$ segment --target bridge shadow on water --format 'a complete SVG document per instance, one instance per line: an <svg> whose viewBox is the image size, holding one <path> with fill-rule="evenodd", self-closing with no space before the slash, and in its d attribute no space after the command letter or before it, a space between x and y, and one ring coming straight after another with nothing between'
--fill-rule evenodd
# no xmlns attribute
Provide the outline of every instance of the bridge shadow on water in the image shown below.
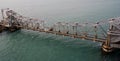
<svg viewBox="0 0 120 61"><path fill-rule="evenodd" d="M107 53L107 54L102 52L101 54L102 58L103 61L120 61L120 49L116 49L111 53Z"/></svg>

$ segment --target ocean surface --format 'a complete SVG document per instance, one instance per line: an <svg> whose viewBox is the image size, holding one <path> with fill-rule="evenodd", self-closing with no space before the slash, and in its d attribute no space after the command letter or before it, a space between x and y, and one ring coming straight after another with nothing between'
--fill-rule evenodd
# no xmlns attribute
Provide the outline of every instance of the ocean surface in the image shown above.
<svg viewBox="0 0 120 61"><path fill-rule="evenodd" d="M101 46L101 43L89 41L89 40L74 39L74 38L64 36L49 34L44 33L40 32L36 32L28 30L20 30L12 33L8 32L4 32L0 33L0 61L120 61L120 51L107 55L102 54L100 44ZM120 17L120 0L0 0L0 9L4 8L8 8L12 9L21 14L28 17L36 18L44 20L50 24L52 24L59 21L66 22L96 22L102 20L106 20L110 18L119 17Z"/></svg>

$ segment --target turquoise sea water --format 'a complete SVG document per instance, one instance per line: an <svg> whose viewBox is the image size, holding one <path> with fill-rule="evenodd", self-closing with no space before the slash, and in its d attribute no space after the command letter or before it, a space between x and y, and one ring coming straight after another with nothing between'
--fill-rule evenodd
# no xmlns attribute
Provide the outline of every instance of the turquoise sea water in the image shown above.
<svg viewBox="0 0 120 61"><path fill-rule="evenodd" d="M76 39L68 37L64 37L62 36L43 33L36 32L24 30L20 30L22 31L13 32L15 33L4 32L0 34L0 61L119 61L120 59L120 52L115 53L110 55L104 55L101 53L100 44L98 43L88 41L84 40Z"/></svg>
<svg viewBox="0 0 120 61"><path fill-rule="evenodd" d="M119 51L115 53L108 55L104 55L101 53L100 44L100 43L85 40L70 38L72 37L66 37L58 35L49 34L31 31L23 30L22 30L15 32L11 33L7 32L0 33L0 61L120 61L120 53ZM10 0L12 1L5 0L1 0L0 3L0 8L8 8L8 7L26 16L38 18L45 20L51 24L55 22L61 21L70 22L84 22L89 21L94 22L99 21L102 19L107 19L115 17L120 17L120 0L78 0L36 0Z"/></svg>

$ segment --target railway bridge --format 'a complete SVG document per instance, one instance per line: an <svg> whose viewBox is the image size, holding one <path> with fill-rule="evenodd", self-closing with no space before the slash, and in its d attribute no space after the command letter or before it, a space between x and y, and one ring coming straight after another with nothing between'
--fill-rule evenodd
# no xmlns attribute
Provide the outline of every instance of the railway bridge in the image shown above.
<svg viewBox="0 0 120 61"><path fill-rule="evenodd" d="M106 52L112 52L114 49L119 48L120 48L120 17L116 18L112 18L107 20L102 20L98 22L93 22L95 23L89 22L84 23L76 22L73 23L69 22L59 22L52 24L54 25L47 26L47 23L43 20L27 17L24 16L19 14L13 10L11 10L8 8L6 9L1 9L2 19L0 21L0 32L4 31L8 31L12 32L17 30L24 29L36 31L50 33L58 35L69 36L75 38L77 38L89 40L96 42L101 42L102 44L101 46L103 51Z"/></svg>

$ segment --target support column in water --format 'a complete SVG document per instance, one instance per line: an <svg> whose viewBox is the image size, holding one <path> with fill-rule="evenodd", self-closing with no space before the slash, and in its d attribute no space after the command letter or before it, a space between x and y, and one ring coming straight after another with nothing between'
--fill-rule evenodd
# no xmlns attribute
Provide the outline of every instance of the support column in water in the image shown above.
<svg viewBox="0 0 120 61"><path fill-rule="evenodd" d="M106 41L102 44L102 50L105 52L112 52L113 51L110 44L111 40L111 36L110 32L108 32Z"/></svg>
<svg viewBox="0 0 120 61"><path fill-rule="evenodd" d="M112 22L114 21L110 22L109 27L109 31L107 33L107 37L106 41L102 44L102 48L104 52L112 52L113 50L111 46L111 32L109 32L113 30L113 27Z"/></svg>

